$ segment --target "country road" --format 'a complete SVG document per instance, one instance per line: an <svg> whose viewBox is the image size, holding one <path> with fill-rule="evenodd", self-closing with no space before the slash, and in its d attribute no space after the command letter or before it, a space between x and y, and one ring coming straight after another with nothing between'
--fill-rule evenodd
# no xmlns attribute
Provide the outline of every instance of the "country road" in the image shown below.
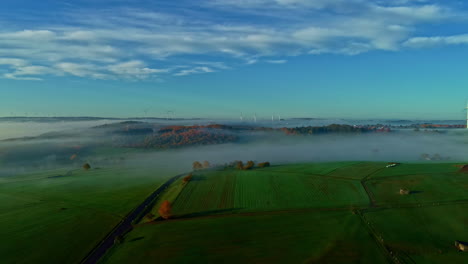
<svg viewBox="0 0 468 264"><path fill-rule="evenodd" d="M171 178L159 187L149 196L136 208L132 211L96 246L81 262L83 264L92 264L97 263L114 244L114 241L116 238L125 234L132 229L132 223L136 218L140 216L152 201L158 196L174 182L185 174L181 174L175 176Z"/></svg>

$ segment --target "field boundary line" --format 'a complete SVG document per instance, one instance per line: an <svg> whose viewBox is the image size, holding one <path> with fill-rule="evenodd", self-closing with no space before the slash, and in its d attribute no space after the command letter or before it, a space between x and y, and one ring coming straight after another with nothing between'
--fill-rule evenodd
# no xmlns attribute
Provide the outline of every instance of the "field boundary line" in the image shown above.
<svg viewBox="0 0 468 264"><path fill-rule="evenodd" d="M376 177L378 178L370 178L367 180L374 180L378 181L382 180L386 180L390 178L396 178L412 176L430 176L440 174L449 174L458 175L458 173L456 172L443 172L441 173L422 173L416 174L418 173L412 174L395 175Z"/></svg>
<svg viewBox="0 0 468 264"><path fill-rule="evenodd" d="M335 211L350 211L352 206L345 206L347 207L325 208L301 208L286 210L259 211L251 212L234 212L227 214L216 214L188 217L180 216L180 218L171 218L173 219L154 221L135 225L135 227L150 225L155 225L174 222L195 220L202 219L222 218L239 216L241 217L258 216L267 215L284 214L289 213L296 214L312 212ZM362 207L356 206L354 207L361 208L362 211Z"/></svg>
<svg viewBox="0 0 468 264"><path fill-rule="evenodd" d="M395 255L384 245L382 236L380 236L377 232L371 225L364 215L363 210L356 210L357 214L368 233L372 238L389 262L390 263L400 264L402 263L400 259Z"/></svg>
<svg viewBox="0 0 468 264"><path fill-rule="evenodd" d="M344 177L330 176L326 175L306 173L300 172L294 172L280 171L276 171L273 173L288 174L292 174L308 176L312 176L328 178L344 180L355 181L360 181L360 179L356 179ZM273 172L262 170L256 170L254 169L253 171L266 173L270 173L271 174Z"/></svg>

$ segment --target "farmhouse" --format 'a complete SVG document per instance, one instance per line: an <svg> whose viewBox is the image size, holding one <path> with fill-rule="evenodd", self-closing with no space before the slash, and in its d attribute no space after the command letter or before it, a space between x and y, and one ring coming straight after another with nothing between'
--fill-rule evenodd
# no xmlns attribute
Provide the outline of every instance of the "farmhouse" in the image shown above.
<svg viewBox="0 0 468 264"><path fill-rule="evenodd" d="M401 188L400 191L400 195L409 195L410 193L410 191L409 190L405 188Z"/></svg>
<svg viewBox="0 0 468 264"><path fill-rule="evenodd" d="M459 241L455 241L455 246L458 250L462 251L466 251L464 252L468 251L468 244L464 242Z"/></svg>

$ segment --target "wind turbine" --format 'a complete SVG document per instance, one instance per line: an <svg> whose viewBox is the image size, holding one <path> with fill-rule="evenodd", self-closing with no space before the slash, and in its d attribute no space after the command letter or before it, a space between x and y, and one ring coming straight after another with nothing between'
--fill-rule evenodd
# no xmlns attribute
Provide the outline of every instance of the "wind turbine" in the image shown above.
<svg viewBox="0 0 468 264"><path fill-rule="evenodd" d="M175 113L174 112L173 110L169 110L166 112L167 118L167 120L173 120L174 118Z"/></svg>
<svg viewBox="0 0 468 264"><path fill-rule="evenodd" d="M257 119L256 112L253 117L255 124L257 121Z"/></svg>
<svg viewBox="0 0 468 264"><path fill-rule="evenodd" d="M240 117L241 123L243 120L243 113L241 112Z"/></svg>
<svg viewBox="0 0 468 264"><path fill-rule="evenodd" d="M468 130L468 102L467 100L467 105L465 109L466 112L467 110L467 115L466 120L467 126L466 127Z"/></svg>

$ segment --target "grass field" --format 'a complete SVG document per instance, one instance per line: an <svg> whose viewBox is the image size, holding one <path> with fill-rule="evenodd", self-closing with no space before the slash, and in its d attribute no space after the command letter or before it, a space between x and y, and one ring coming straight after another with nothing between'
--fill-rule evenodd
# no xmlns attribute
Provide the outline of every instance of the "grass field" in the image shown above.
<svg viewBox="0 0 468 264"><path fill-rule="evenodd" d="M453 248L454 240L468 241L466 210L468 205L468 175L455 172L459 169L453 164L402 164L393 168L386 168L387 163L361 162L339 162L283 165L249 171L227 170L197 172L189 183L181 188L181 184L170 187L174 219L141 224L126 236L123 243L113 248L102 262L107 263L230 263L463 263L468 262L468 255ZM408 188L413 192L405 197L399 194L399 188Z"/></svg>
<svg viewBox="0 0 468 264"><path fill-rule="evenodd" d="M468 178L466 174L451 172L438 172L436 169L435 172L406 175L392 176L379 176L370 180L366 183L369 187L370 191L374 194L376 204L382 204L435 203L459 200L464 200L468 199ZM411 195L398 195L400 188L406 188L411 191ZM452 166L448 165L447 170L452 170ZM411 173L415 172L413 167Z"/></svg>
<svg viewBox="0 0 468 264"><path fill-rule="evenodd" d="M88 171L78 170L65 177L67 170L58 170L35 173L0 179L0 263L77 263L130 211L175 172L124 168L118 169L97 169Z"/></svg>
<svg viewBox="0 0 468 264"><path fill-rule="evenodd" d="M184 184L181 179L174 182L155 202L151 211L156 219L160 203L166 199L172 202L174 219L164 221L142 222L126 235L122 243L114 246L101 262L108 263L352 263L468 263L468 254L456 250L453 246L455 240L467 241L468 174L457 172L456 164L404 164L386 169L387 162L334 162L284 165L246 171L232 170L197 170L190 182ZM76 170L67 175L67 170L55 170L0 178L0 263L77 263L127 214L168 178L181 172L130 168ZM399 188L409 188L411 195L399 195Z"/></svg>
<svg viewBox="0 0 468 264"><path fill-rule="evenodd" d="M362 263L362 258L371 263L383 263L385 259L366 231L358 217L346 211L314 213L301 211L293 213L239 215L227 217L194 219L189 221L176 221L158 224L147 224L136 229L129 234L124 243L114 248L105 263L267 263Z"/></svg>
<svg viewBox="0 0 468 264"><path fill-rule="evenodd" d="M364 205L368 203L368 199L359 181L344 180L319 176L292 173L272 172L267 169L260 169L251 171L240 171L232 170L220 172L214 171L196 174L191 182L189 182L174 202L174 213L180 215L195 213L224 213L228 211L239 212L247 211L274 210L297 208L322 207L340 207Z"/></svg>
<svg viewBox="0 0 468 264"><path fill-rule="evenodd" d="M455 240L462 240L466 241L468 237L468 203L458 204L436 206L431 206L411 208L404 208L370 211L364 215L376 229L383 239L385 246L395 253L405 263L467 263L468 257L466 253L456 251L453 245Z"/></svg>

